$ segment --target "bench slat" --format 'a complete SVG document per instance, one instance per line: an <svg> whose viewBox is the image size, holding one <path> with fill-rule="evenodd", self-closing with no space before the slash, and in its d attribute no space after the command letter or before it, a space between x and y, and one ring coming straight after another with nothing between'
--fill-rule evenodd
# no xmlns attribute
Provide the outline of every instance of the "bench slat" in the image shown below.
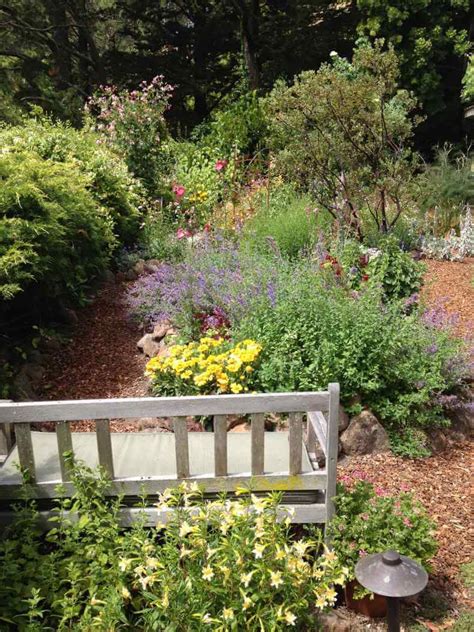
<svg viewBox="0 0 474 632"><path fill-rule="evenodd" d="M323 452L326 457L327 455L327 422L323 414L319 411L312 411L308 413L308 425L312 430L316 436Z"/></svg>
<svg viewBox="0 0 474 632"><path fill-rule="evenodd" d="M215 469L215 476L226 476L228 472L227 441L227 416L218 415L214 417L214 447Z"/></svg>
<svg viewBox="0 0 474 632"><path fill-rule="evenodd" d="M188 437L187 422L186 417L175 417L173 420L173 424L175 436L176 464L178 479L188 478L190 476L189 453Z"/></svg>
<svg viewBox="0 0 474 632"><path fill-rule="evenodd" d="M283 393L178 397L146 398L134 398L45 402L0 403L0 423L6 422L17 423L21 422L64 421L71 421L87 419L134 419L145 417L199 416L236 414L305 412L309 410L318 410L327 411L329 407L329 392L301 392L299 393Z"/></svg>
<svg viewBox="0 0 474 632"><path fill-rule="evenodd" d="M292 476L300 474L302 470L302 446L303 438L302 417L302 413L290 413L289 418L289 474Z"/></svg>
<svg viewBox="0 0 474 632"><path fill-rule="evenodd" d="M259 413L251 415L251 469L252 475L262 475L264 472L264 419L265 417L263 413Z"/></svg>
<svg viewBox="0 0 474 632"><path fill-rule="evenodd" d="M114 477L114 471L113 456L110 432L110 423L108 419L96 420L96 431L99 463L106 471L113 480Z"/></svg>
<svg viewBox="0 0 474 632"><path fill-rule="evenodd" d="M64 453L73 451L71 431L70 428L70 422L61 421L56 424L56 432L60 465L62 481L64 482L70 480L70 469L64 457Z"/></svg>
<svg viewBox="0 0 474 632"><path fill-rule="evenodd" d="M27 469L29 474L29 480L34 483L36 479L35 464L30 425L29 423L15 424L15 433L20 467L23 469Z"/></svg>

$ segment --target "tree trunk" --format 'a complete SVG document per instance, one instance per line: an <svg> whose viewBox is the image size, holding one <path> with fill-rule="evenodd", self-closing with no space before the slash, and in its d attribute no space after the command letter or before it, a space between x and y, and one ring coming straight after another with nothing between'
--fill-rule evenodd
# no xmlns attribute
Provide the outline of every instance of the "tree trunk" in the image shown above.
<svg viewBox="0 0 474 632"><path fill-rule="evenodd" d="M239 10L241 22L241 33L243 54L247 70L249 87L252 90L258 90L260 83L260 72L257 55L258 45L260 10L260 0L242 0L235 3Z"/></svg>

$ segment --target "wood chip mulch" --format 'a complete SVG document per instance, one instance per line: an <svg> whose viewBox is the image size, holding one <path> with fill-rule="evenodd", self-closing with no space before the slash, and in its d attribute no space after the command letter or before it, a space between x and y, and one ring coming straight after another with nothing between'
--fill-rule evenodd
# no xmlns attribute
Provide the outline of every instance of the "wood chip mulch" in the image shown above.
<svg viewBox="0 0 474 632"><path fill-rule="evenodd" d="M415 460L404 459L391 454L370 455L351 458L347 465L342 465L338 468L341 474L364 473L370 481L395 495L402 490L411 491L417 499L421 501L437 525L438 552L433 561L433 572L431 578L434 585L445 594L452 595L457 602L470 607L474 607L473 596L459 581L459 570L461 565L472 561L474 549L474 443L468 441L432 457Z"/></svg>
<svg viewBox="0 0 474 632"><path fill-rule="evenodd" d="M44 380L44 398L50 400L127 397L140 397L148 395L148 380L144 375L146 359L138 350L136 344L141 335L137 327L127 319L123 302L125 284L112 282L105 285L92 303L78 312L78 322L74 328L73 335L68 345L53 356ZM133 424L111 422L112 431L127 432L137 428ZM73 423L73 431L96 429L91 421Z"/></svg>
<svg viewBox="0 0 474 632"><path fill-rule="evenodd" d="M428 260L423 261L427 267L422 295L428 304L434 306L442 305L451 314L455 317L457 321L454 326L456 333L469 339L474 339L474 258L466 258L463 262L456 262Z"/></svg>

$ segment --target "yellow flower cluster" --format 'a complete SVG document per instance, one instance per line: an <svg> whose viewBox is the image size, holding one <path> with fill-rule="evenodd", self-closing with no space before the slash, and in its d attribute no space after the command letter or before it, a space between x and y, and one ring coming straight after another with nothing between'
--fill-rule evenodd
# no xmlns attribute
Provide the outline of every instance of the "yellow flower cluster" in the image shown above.
<svg viewBox="0 0 474 632"><path fill-rule="evenodd" d="M205 202L209 196L208 192L204 190L199 190L192 194L188 198L191 203L196 203Z"/></svg>
<svg viewBox="0 0 474 632"><path fill-rule="evenodd" d="M193 342L183 345L174 345L170 350L169 357L154 357L148 363L146 369L146 375L152 378L158 389L161 383L170 378L177 379L202 393L239 393L248 391L254 369L262 349L261 345L252 340L247 339L230 348L228 342L221 337L214 338L208 337L202 337L199 342Z"/></svg>

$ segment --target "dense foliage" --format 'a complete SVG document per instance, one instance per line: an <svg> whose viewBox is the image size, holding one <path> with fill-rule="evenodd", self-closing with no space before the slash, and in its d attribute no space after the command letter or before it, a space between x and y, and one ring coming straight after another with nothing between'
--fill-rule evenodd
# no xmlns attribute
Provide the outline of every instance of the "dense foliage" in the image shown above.
<svg viewBox="0 0 474 632"><path fill-rule="evenodd" d="M0 541L0 619L4 630L110 630L128 626L132 629L181 631L214 629L229 630L282 630L314 622L314 613L335 604L336 586L345 584L348 569L341 567L334 553L324 550L316 533L296 540L290 534L288 518L277 521L278 496L258 497L241 489L236 500L222 497L213 502L205 502L197 484L164 491L157 504L160 510L174 509L166 525L159 522L155 528L144 527L141 519L129 530L119 528L119 501L107 499L105 495L110 484L104 475L78 465L71 473L76 492L72 498L57 501L55 525L43 538L38 529L36 504L30 501L20 504L14 524Z"/></svg>
<svg viewBox="0 0 474 632"><path fill-rule="evenodd" d="M397 497L389 495L383 488L374 485L364 479L363 473L355 471L352 475L344 475L339 485L335 502L336 514L330 525L331 540L334 550L343 564L349 568L351 580L355 578L354 568L361 556L388 550L394 550L415 560L429 570L429 562L437 552L437 543L434 536L435 524L429 517L421 504L403 488Z"/></svg>

